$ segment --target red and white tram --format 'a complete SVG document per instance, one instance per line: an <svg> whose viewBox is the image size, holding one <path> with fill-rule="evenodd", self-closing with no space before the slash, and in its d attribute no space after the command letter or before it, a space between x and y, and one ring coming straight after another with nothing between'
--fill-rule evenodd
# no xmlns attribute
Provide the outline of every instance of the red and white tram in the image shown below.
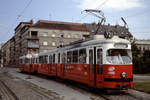
<svg viewBox="0 0 150 100"><path fill-rule="evenodd" d="M32 56L30 60L28 58L24 57L20 57L20 70L26 72L31 72L29 73L35 72L46 75L59 77L65 79L73 80L82 83L86 84L90 86L103 88L114 89L125 89L132 88L133 86L132 62L131 45L129 41L125 39L119 38L118 36L114 36L110 39L107 39L101 36L96 35L97 38L82 42L66 46L49 51L40 53Z"/></svg>

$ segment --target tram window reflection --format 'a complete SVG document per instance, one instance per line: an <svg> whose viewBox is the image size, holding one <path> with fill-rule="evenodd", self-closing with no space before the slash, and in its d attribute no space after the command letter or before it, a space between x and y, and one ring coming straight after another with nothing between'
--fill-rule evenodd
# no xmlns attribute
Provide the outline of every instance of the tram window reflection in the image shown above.
<svg viewBox="0 0 150 100"><path fill-rule="evenodd" d="M98 74L102 74L102 65L103 61L102 56L103 58L102 53L102 49L98 49L97 52L97 68Z"/></svg>
<svg viewBox="0 0 150 100"><path fill-rule="evenodd" d="M68 52L67 53L67 63L70 64L71 64L72 58L71 60L72 56L72 52L70 51Z"/></svg>
<svg viewBox="0 0 150 100"><path fill-rule="evenodd" d="M73 63L78 63L78 50L74 50L76 51L73 51Z"/></svg>
<svg viewBox="0 0 150 100"><path fill-rule="evenodd" d="M58 63L60 63L60 52L58 55Z"/></svg>
<svg viewBox="0 0 150 100"><path fill-rule="evenodd" d="M79 63L81 64L85 64L86 62L86 49L80 49L79 52Z"/></svg>
<svg viewBox="0 0 150 100"><path fill-rule="evenodd" d="M53 64L55 64L55 54L53 54Z"/></svg>
<svg viewBox="0 0 150 100"><path fill-rule="evenodd" d="M109 49L107 52L107 57L106 58L109 63L114 64L131 64L132 63L131 54L131 50L119 49Z"/></svg>

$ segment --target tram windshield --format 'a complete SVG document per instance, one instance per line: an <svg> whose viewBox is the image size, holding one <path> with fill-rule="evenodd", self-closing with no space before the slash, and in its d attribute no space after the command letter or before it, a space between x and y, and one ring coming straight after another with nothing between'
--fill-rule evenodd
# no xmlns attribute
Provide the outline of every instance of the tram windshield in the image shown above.
<svg viewBox="0 0 150 100"><path fill-rule="evenodd" d="M107 51L107 55L106 58L108 63L113 64L131 64L132 63L131 54L131 50L121 49L110 49Z"/></svg>

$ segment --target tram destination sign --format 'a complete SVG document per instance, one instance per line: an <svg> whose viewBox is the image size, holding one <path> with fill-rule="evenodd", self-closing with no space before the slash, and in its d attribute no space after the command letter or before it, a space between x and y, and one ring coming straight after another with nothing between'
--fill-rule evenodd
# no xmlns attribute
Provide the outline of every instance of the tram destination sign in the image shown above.
<svg viewBox="0 0 150 100"><path fill-rule="evenodd" d="M127 48L128 46L128 44L121 43L118 43L114 44L114 47L119 48Z"/></svg>

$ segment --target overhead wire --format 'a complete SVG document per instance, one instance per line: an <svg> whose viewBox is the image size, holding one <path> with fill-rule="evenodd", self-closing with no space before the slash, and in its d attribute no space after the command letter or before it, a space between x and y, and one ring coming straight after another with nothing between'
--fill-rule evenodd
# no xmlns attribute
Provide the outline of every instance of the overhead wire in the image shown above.
<svg viewBox="0 0 150 100"><path fill-rule="evenodd" d="M96 7L95 9L99 9L97 8L102 7L110 0L105 0L105 1ZM86 17L87 17L88 14L86 14L86 15L82 17L78 20L76 21L81 21L82 20ZM82 12L81 13L82 15Z"/></svg>
<svg viewBox="0 0 150 100"><path fill-rule="evenodd" d="M14 26L14 25L17 21L23 14L28 7L29 7L32 2L32 0L30 0L25 7L17 16L17 17L9 29L8 28L7 35L10 31Z"/></svg>
<svg viewBox="0 0 150 100"><path fill-rule="evenodd" d="M98 7L102 7L110 0L105 0L104 2L95 8L96 9L100 8Z"/></svg>

